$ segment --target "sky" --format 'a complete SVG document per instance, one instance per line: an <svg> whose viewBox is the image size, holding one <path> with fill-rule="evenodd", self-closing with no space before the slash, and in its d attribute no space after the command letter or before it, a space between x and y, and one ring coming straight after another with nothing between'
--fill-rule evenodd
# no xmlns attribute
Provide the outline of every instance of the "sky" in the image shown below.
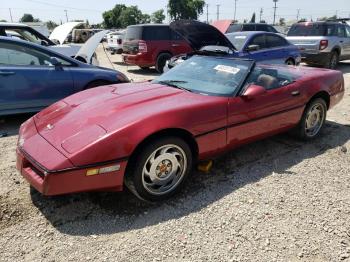
<svg viewBox="0 0 350 262"><path fill-rule="evenodd" d="M111 9L115 4L137 5L142 12L151 14L153 12L160 9L165 9L168 1L166 0L127 0L123 1L101 0L20 0L1 0L2 2L0 9L0 19L11 21L10 10L11 8L12 20L16 23L24 13L31 13L34 17L44 21L52 20L56 22L66 22L66 17L65 10L67 10L68 20L84 20L88 19L90 23L98 23L102 22L102 13L107 10ZM316 19L318 17L331 16L336 14L342 17L350 17L350 0L278 0L277 5L277 21L281 16L287 20L296 20L299 8L299 18ZM250 19L254 11L259 19L261 7L263 10L262 19L270 23L273 21L273 6L274 4L272 0L237 0L237 13L236 18L241 21L244 19ZM205 0L208 5L209 21L216 20L217 16L217 5L219 5L219 19L233 19L234 13L234 6L235 0ZM200 20L206 20L206 9L205 7L204 14L200 16Z"/></svg>

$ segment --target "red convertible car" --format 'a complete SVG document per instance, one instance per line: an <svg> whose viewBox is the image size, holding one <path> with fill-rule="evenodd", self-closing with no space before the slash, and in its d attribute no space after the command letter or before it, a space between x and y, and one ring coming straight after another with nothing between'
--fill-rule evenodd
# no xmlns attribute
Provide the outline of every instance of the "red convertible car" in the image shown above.
<svg viewBox="0 0 350 262"><path fill-rule="evenodd" d="M303 139L308 140L318 136L325 122L327 110L339 102L344 94L344 80L341 72L323 69L269 65L258 65L252 60L222 58L203 56L194 56L151 82L110 85L84 91L59 101L28 120L20 128L17 152L17 168L25 178L33 187L44 195L56 195L76 192L109 190L120 191L125 185L140 198L151 201L161 200L170 196L181 188L195 163L213 158L227 151L249 142L292 129Z"/></svg>

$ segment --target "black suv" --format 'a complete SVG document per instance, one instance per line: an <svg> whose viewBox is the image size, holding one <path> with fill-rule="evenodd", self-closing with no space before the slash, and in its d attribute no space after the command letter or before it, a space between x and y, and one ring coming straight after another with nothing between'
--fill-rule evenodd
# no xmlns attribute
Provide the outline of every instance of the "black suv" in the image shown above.
<svg viewBox="0 0 350 262"><path fill-rule="evenodd" d="M240 24L234 23L230 25L225 33L231 33L245 31L261 31L277 33L279 32L271 25L264 23L252 23Z"/></svg>

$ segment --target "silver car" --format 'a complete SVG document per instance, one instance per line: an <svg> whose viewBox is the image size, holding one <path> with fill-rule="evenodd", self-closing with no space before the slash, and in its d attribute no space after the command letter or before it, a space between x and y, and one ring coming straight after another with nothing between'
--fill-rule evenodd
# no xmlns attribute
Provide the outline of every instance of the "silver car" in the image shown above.
<svg viewBox="0 0 350 262"><path fill-rule="evenodd" d="M339 22L327 22L302 22L293 25L287 34L287 38L290 42L299 47L302 57L302 61L311 64L321 65L333 69L336 67L339 61L350 59L350 26L347 24Z"/></svg>

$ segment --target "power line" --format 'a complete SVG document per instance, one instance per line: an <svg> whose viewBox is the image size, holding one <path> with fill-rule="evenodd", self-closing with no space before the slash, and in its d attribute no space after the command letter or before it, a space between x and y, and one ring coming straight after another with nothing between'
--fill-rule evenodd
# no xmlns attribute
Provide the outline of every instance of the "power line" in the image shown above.
<svg viewBox="0 0 350 262"><path fill-rule="evenodd" d="M217 20L219 20L219 16L220 12L219 7L220 9L220 4L217 4Z"/></svg>
<svg viewBox="0 0 350 262"><path fill-rule="evenodd" d="M64 10L66 17L66 19L67 23L69 19L68 18L68 11L66 10Z"/></svg>
<svg viewBox="0 0 350 262"><path fill-rule="evenodd" d="M208 24L209 22L209 13L208 8L209 10L209 4L206 4L206 19Z"/></svg>
<svg viewBox="0 0 350 262"><path fill-rule="evenodd" d="M274 14L273 25L275 25L276 13L277 8L277 4L278 0L273 0L274 4Z"/></svg>
<svg viewBox="0 0 350 262"><path fill-rule="evenodd" d="M11 8L9 8L10 18L11 18L11 22L13 22L13 20Z"/></svg>
<svg viewBox="0 0 350 262"><path fill-rule="evenodd" d="M234 8L235 6L234 11L234 21L236 21L236 15L237 5L237 1L239 0L233 0L235 1L235 5Z"/></svg>

